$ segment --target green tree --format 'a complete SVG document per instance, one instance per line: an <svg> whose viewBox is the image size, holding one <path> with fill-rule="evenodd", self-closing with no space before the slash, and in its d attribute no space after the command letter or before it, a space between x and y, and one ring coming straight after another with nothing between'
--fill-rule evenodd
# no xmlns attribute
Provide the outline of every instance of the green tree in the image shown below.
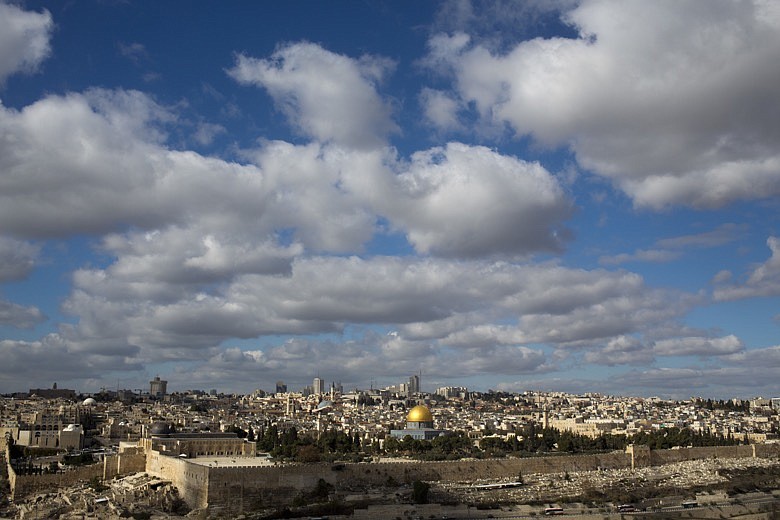
<svg viewBox="0 0 780 520"><path fill-rule="evenodd" d="M397 453L400 449L400 444L399 440L395 437L389 436L384 439L383 448L385 452L390 454Z"/></svg>
<svg viewBox="0 0 780 520"><path fill-rule="evenodd" d="M321 461L320 452L315 445L311 444L299 447L296 452L295 459L297 462L304 463L313 463Z"/></svg>
<svg viewBox="0 0 780 520"><path fill-rule="evenodd" d="M262 451L269 452L273 451L279 444L278 428L274 425L265 429L262 436L258 439L257 444L258 449Z"/></svg>

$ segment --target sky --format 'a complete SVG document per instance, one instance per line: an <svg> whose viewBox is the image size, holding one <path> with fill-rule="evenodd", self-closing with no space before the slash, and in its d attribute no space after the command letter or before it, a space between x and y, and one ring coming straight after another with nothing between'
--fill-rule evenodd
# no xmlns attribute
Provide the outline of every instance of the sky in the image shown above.
<svg viewBox="0 0 780 520"><path fill-rule="evenodd" d="M631 396L739 398L780 396L780 66L780 3L762 0L512 1L176 2L95 0L54 2L0 0L0 393L57 386L90 393L103 389L147 389L154 375L169 381L169 391L213 388L223 392L272 391L278 379L297 391L317 376L350 389L394 385L420 373L423 389L462 385L474 390L591 392Z"/></svg>

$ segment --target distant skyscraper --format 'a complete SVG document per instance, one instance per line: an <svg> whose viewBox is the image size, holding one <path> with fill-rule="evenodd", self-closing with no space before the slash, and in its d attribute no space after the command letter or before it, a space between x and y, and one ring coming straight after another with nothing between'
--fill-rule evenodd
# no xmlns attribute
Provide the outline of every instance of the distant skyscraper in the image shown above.
<svg viewBox="0 0 780 520"><path fill-rule="evenodd" d="M276 382L276 393L286 393L287 391L287 386L282 380Z"/></svg>
<svg viewBox="0 0 780 520"><path fill-rule="evenodd" d="M167 380L161 380L159 376L156 376L150 383L150 395L160 397L166 395L167 391Z"/></svg>
<svg viewBox="0 0 780 520"><path fill-rule="evenodd" d="M313 393L316 395L320 395L324 393L324 380L318 377L315 377L313 381L312 390L313 388Z"/></svg>
<svg viewBox="0 0 780 520"><path fill-rule="evenodd" d="M420 376L416 374L409 378L409 394L415 394L420 392Z"/></svg>

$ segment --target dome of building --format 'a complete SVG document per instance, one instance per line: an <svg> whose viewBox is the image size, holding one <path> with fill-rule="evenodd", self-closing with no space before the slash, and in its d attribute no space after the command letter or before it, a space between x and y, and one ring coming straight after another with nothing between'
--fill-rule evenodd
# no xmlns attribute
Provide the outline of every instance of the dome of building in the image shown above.
<svg viewBox="0 0 780 520"><path fill-rule="evenodd" d="M168 424L164 422L158 421L160 422L154 422L149 428L149 433L152 435L163 435L173 433L173 428Z"/></svg>
<svg viewBox="0 0 780 520"><path fill-rule="evenodd" d="M423 405L417 405L408 411L406 426L404 429L394 429L390 431L390 435L398 439L403 439L409 436L415 440L430 440L442 435L450 433L446 430L434 428L433 416L429 409Z"/></svg>
<svg viewBox="0 0 780 520"><path fill-rule="evenodd" d="M433 417L430 411L426 406L422 405L417 405L408 412L407 418L407 422L416 423L433 423Z"/></svg>
<svg viewBox="0 0 780 520"><path fill-rule="evenodd" d="M97 402L94 398L88 397L90 398L86 398L83 402L82 405L87 406L91 406L97 404Z"/></svg>
<svg viewBox="0 0 780 520"><path fill-rule="evenodd" d="M323 400L323 401L319 403L315 410L317 412L327 411L329 410L333 407L334 403L332 401L328 400Z"/></svg>

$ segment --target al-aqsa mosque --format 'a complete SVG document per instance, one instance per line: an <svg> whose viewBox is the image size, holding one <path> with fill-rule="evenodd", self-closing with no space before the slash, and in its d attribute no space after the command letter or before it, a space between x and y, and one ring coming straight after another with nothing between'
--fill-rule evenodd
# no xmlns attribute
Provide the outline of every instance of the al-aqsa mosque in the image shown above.
<svg viewBox="0 0 780 520"><path fill-rule="evenodd" d="M406 422L406 428L401 430L391 430L391 436L402 439L408 435L416 440L429 440L444 434L449 434L448 430L435 429L433 426L433 417L429 409L423 405L417 405L408 412Z"/></svg>

